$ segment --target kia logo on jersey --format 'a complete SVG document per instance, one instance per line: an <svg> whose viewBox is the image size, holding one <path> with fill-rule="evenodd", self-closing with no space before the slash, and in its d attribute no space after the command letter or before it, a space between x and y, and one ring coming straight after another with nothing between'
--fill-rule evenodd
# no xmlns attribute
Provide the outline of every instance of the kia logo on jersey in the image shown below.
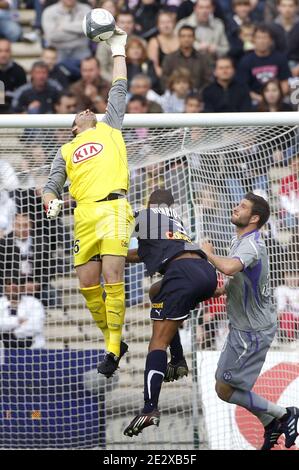
<svg viewBox="0 0 299 470"><path fill-rule="evenodd" d="M80 163L94 157L100 153L102 151L103 147L100 143L91 142L82 145L75 150L73 154L73 163Z"/></svg>

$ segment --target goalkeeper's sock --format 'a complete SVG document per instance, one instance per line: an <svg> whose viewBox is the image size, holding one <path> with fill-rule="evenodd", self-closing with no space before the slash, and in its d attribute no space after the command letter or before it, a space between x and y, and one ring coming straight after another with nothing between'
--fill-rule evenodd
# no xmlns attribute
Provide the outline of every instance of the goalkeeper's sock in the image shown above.
<svg viewBox="0 0 299 470"><path fill-rule="evenodd" d="M179 331L177 331L172 340L170 344L171 364L176 364L184 358L183 349L181 343Z"/></svg>
<svg viewBox="0 0 299 470"><path fill-rule="evenodd" d="M106 299L105 300L106 305L107 323L109 330L110 337L108 351L119 357L120 353L120 345L122 333L122 327L124 322L125 312L125 291L124 282L118 282L120 283L109 284L105 284Z"/></svg>
<svg viewBox="0 0 299 470"><path fill-rule="evenodd" d="M147 356L144 375L144 403L143 413L149 413L158 408L158 402L162 384L166 372L167 364L167 355L166 351L162 350L154 350L149 352Z"/></svg>
<svg viewBox="0 0 299 470"><path fill-rule="evenodd" d="M244 391L237 388L232 394L228 401L229 402L243 407L250 411L253 414L262 422L263 426L267 426L274 418L280 418L286 414L287 412L286 408L282 407L271 402L251 391Z"/></svg>
<svg viewBox="0 0 299 470"><path fill-rule="evenodd" d="M86 301L87 308L88 308L97 326L102 332L104 337L106 350L108 349L110 336L108 327L107 322L106 312L106 308L103 296L104 291L101 285L85 288L81 288L80 290Z"/></svg>

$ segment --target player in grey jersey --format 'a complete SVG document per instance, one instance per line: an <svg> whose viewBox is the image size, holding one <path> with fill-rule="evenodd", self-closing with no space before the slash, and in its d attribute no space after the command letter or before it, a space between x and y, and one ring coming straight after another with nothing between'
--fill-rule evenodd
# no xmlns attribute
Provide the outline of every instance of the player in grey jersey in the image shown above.
<svg viewBox="0 0 299 470"><path fill-rule="evenodd" d="M269 287L269 265L267 252L259 230L268 220L270 213L270 209L266 199L249 192L233 211L231 221L236 227L237 236L233 240L228 257L216 256L212 243L204 242L202 248L206 253L210 262L221 272L230 277L225 286L216 290L215 296L227 294L227 313L229 320L229 333L220 356L216 372L216 393L220 399L246 408L260 420L265 429L262 450L270 450L277 442L280 435L285 434L285 445L288 449L294 444L299 432L299 409L295 407L285 408L269 401L253 392L252 389L259 375L265 360L266 356L276 332L277 320L271 305Z"/></svg>

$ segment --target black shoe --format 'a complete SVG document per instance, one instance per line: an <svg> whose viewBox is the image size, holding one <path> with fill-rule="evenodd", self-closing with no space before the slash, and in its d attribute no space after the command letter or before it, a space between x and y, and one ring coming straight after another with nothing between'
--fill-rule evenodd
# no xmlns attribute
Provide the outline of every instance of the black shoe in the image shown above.
<svg viewBox="0 0 299 470"><path fill-rule="evenodd" d="M178 363L174 364L170 361L167 365L166 373L165 374L164 378L164 382L172 382L181 378L188 375L189 370L185 358L182 358Z"/></svg>
<svg viewBox="0 0 299 470"><path fill-rule="evenodd" d="M142 413L136 416L129 425L124 431L124 435L131 437L136 436L140 433L141 433L143 429L150 426L155 425L158 427L160 422L160 412L156 409L149 413Z"/></svg>
<svg viewBox="0 0 299 470"><path fill-rule="evenodd" d="M104 375L108 378L112 377L115 371L117 370L120 360L123 356L128 350L128 346L125 342L121 341L120 348L120 355L119 357L114 354L110 352L106 354L104 360L98 364L97 368L98 372Z"/></svg>
<svg viewBox="0 0 299 470"><path fill-rule="evenodd" d="M280 419L281 427L282 431L285 435L285 447L288 448L292 447L295 443L296 439L299 434L299 409L295 407L287 407L287 414Z"/></svg>
<svg viewBox="0 0 299 470"><path fill-rule="evenodd" d="M274 418L266 427L265 425L264 440L263 445L260 450L269 450L274 447L277 443L278 439L282 433L283 432L281 428L281 422L276 418Z"/></svg>

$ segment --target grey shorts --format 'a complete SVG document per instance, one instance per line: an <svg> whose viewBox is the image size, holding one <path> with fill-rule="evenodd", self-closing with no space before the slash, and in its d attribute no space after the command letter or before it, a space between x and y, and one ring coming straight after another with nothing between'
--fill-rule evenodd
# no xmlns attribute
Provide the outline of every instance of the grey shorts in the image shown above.
<svg viewBox="0 0 299 470"><path fill-rule="evenodd" d="M255 332L245 332L231 327L227 338L219 359L215 376L216 380L231 385L232 387L248 391L252 389L259 375L265 360L268 351L275 335L277 327L276 325L271 328L266 330Z"/></svg>

